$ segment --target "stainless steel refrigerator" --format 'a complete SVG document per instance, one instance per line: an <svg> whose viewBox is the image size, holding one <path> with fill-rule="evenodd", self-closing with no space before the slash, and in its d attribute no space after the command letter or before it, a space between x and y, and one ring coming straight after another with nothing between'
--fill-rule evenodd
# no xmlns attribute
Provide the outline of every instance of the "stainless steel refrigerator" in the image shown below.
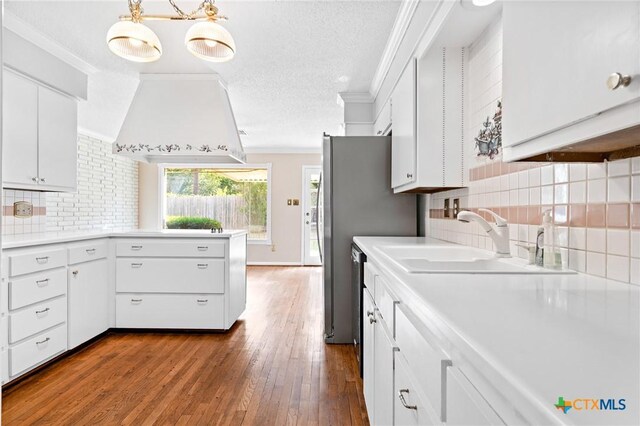
<svg viewBox="0 0 640 426"><path fill-rule="evenodd" d="M358 321L358 314L354 308L359 300L354 300L351 280L352 256L351 245L353 236L417 236L417 196L413 194L394 194L391 188L391 138L386 136L378 137L337 137L325 136L323 143L323 166L322 181L318 209L322 212L319 226L323 231L320 239L323 265L325 324L325 342L330 343L354 343L354 321Z"/></svg>

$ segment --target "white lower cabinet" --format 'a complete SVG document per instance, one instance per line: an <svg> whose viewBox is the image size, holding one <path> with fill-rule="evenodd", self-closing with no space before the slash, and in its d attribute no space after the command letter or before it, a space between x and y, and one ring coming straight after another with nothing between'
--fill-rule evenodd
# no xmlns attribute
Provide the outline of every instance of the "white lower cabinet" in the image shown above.
<svg viewBox="0 0 640 426"><path fill-rule="evenodd" d="M25 338L57 325L67 322L67 301L65 297L59 298L50 300L26 307L11 313L9 323L9 343L15 343Z"/></svg>
<svg viewBox="0 0 640 426"><path fill-rule="evenodd" d="M43 362L52 357L65 351L67 347L67 331L65 323L54 328L30 338L18 344L13 346L9 349L10 363L10 375L13 377Z"/></svg>
<svg viewBox="0 0 640 426"><path fill-rule="evenodd" d="M393 413L394 403L393 399L394 383L394 352L398 349L385 322L380 316L374 323L374 366L375 370L374 375L374 417L376 425L392 425L394 417Z"/></svg>
<svg viewBox="0 0 640 426"><path fill-rule="evenodd" d="M109 326L108 321L108 301L109 297L108 274L108 259L101 259L74 265L69 269L68 286L68 327L69 349L74 348L107 330Z"/></svg>
<svg viewBox="0 0 640 426"><path fill-rule="evenodd" d="M447 367L446 378L446 410L445 417L447 425L471 425L475 426L492 425L503 425L505 424L491 406L477 390L471 382L466 377L460 369L454 366Z"/></svg>
<svg viewBox="0 0 640 426"><path fill-rule="evenodd" d="M175 294L150 294L120 293L116 296L116 328L172 328L195 329L224 329L224 295L214 294L193 295Z"/></svg>
<svg viewBox="0 0 640 426"><path fill-rule="evenodd" d="M374 393L375 385L374 381L375 377L374 353L375 329L375 307L373 298L366 287L363 291L363 316L362 320L363 328L363 384L365 404L366 404L370 423L375 425L375 414L373 410L375 397ZM365 268L369 264L365 263Z"/></svg>
<svg viewBox="0 0 640 426"><path fill-rule="evenodd" d="M404 426L431 425L435 425L439 424L438 418L424 395L420 392L419 388L415 383L415 377L402 354L398 351L395 355L394 372L394 424Z"/></svg>

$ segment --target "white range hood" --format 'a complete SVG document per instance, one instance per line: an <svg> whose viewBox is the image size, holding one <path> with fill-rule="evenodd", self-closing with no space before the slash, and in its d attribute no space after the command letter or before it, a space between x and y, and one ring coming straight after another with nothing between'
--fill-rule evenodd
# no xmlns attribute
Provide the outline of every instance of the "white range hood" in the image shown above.
<svg viewBox="0 0 640 426"><path fill-rule="evenodd" d="M140 161L153 163L245 163L245 156L226 88L218 75L214 74L141 74L139 85L116 141L113 144L113 152Z"/></svg>

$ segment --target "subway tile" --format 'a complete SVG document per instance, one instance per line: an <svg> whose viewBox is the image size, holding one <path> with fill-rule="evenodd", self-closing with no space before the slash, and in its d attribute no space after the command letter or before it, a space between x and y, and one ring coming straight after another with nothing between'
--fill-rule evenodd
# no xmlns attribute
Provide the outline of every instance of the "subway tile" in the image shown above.
<svg viewBox="0 0 640 426"><path fill-rule="evenodd" d="M529 186L531 187L535 187L540 186L541 182L541 168L537 167L528 170L529 180Z"/></svg>
<svg viewBox="0 0 640 426"><path fill-rule="evenodd" d="M573 249L586 250L586 235L587 231L586 228L574 228L572 226L569 230L569 247Z"/></svg>
<svg viewBox="0 0 640 426"><path fill-rule="evenodd" d="M571 204L577 203L581 204L586 203L586 187L587 185L585 181L579 181L577 182L572 182L569 187L570 201Z"/></svg>
<svg viewBox="0 0 640 426"><path fill-rule="evenodd" d="M518 189L519 185L518 173L512 173L508 175L509 177L509 184L510 190L514 190Z"/></svg>
<svg viewBox="0 0 640 426"><path fill-rule="evenodd" d="M541 168L541 185L549 185L554 183L554 170L553 165L548 165Z"/></svg>
<svg viewBox="0 0 640 426"><path fill-rule="evenodd" d="M542 220L541 210L540 206L529 206L527 210L527 220L529 225L537 225L541 224Z"/></svg>
<svg viewBox="0 0 640 426"><path fill-rule="evenodd" d="M637 175L632 177L631 201L634 202L640 202L640 175Z"/></svg>
<svg viewBox="0 0 640 426"><path fill-rule="evenodd" d="M603 203L607 201L606 192L607 187L605 179L597 179L595 180L589 180L587 184L587 201L590 203Z"/></svg>
<svg viewBox="0 0 640 426"><path fill-rule="evenodd" d="M607 163L591 163L587 165L587 176L589 180L603 178L605 178L607 175L606 171Z"/></svg>
<svg viewBox="0 0 640 426"><path fill-rule="evenodd" d="M523 188L518 190L518 205L520 206L524 206L529 204L529 191L527 188Z"/></svg>
<svg viewBox="0 0 640 426"><path fill-rule="evenodd" d="M629 216L629 204L623 203L625 204L607 204L607 215L606 219L608 227L613 228L623 228L628 229L630 225Z"/></svg>
<svg viewBox="0 0 640 426"><path fill-rule="evenodd" d="M630 220L632 229L640 229L640 203L634 203L632 204L631 205L631 212L630 214L631 218Z"/></svg>
<svg viewBox="0 0 640 426"><path fill-rule="evenodd" d="M581 250L575 250L569 249L569 268L578 272L586 272L586 252Z"/></svg>
<svg viewBox="0 0 640 426"><path fill-rule="evenodd" d="M607 229L607 253L612 255L629 256L630 248L630 235L628 230Z"/></svg>
<svg viewBox="0 0 640 426"><path fill-rule="evenodd" d="M558 205L554 206L554 223L557 225L564 225L568 224L568 206L566 205Z"/></svg>
<svg viewBox="0 0 640 426"><path fill-rule="evenodd" d="M581 181L586 180L587 176L587 165L582 163L571 163L569 166L569 178L571 182Z"/></svg>
<svg viewBox="0 0 640 426"><path fill-rule="evenodd" d="M631 257L640 258L640 231L631 231L630 234L630 255Z"/></svg>
<svg viewBox="0 0 640 426"><path fill-rule="evenodd" d="M638 157L636 157L632 158L632 173L640 173L640 156Z"/></svg>
<svg viewBox="0 0 640 426"><path fill-rule="evenodd" d="M640 285L640 259L631 259L630 262L630 282L634 284Z"/></svg>
<svg viewBox="0 0 640 426"><path fill-rule="evenodd" d="M586 259L586 272L589 274L598 276L605 277L606 273L606 258L603 253L587 252Z"/></svg>
<svg viewBox="0 0 640 426"><path fill-rule="evenodd" d="M568 182L569 178L569 170L568 163L556 163L558 164L554 164L554 181L556 184L559 183L563 183Z"/></svg>
<svg viewBox="0 0 640 426"><path fill-rule="evenodd" d="M528 170L523 170L517 173L518 177L518 187L521 188L528 188L529 186L529 175Z"/></svg>
<svg viewBox="0 0 640 426"><path fill-rule="evenodd" d="M569 201L569 187L567 183L563 184L558 184L554 186L554 204L567 204Z"/></svg>
<svg viewBox="0 0 640 426"><path fill-rule="evenodd" d="M554 200L554 187L553 185L550 185L546 186L542 186L541 189L541 204L545 205L549 204L553 204Z"/></svg>
<svg viewBox="0 0 640 426"><path fill-rule="evenodd" d="M606 226L606 204L587 204L586 212L587 214L587 227L592 228L602 228Z"/></svg>
<svg viewBox="0 0 640 426"><path fill-rule="evenodd" d="M606 253L606 230L602 229L588 228L586 236L587 248L588 252L595 252Z"/></svg>
<svg viewBox="0 0 640 426"><path fill-rule="evenodd" d="M609 162L607 167L608 169L608 177L621 176L625 176L629 175L630 171L630 159L616 160L618 161Z"/></svg>
<svg viewBox="0 0 640 426"><path fill-rule="evenodd" d="M557 227L556 228L556 244L560 247L564 248L568 248L569 246L569 228L565 226L559 226Z"/></svg>
<svg viewBox="0 0 640 426"><path fill-rule="evenodd" d="M619 281L625 282L629 282L630 276L630 265L629 258L627 257L611 255L607 255L606 266L607 278Z"/></svg>
<svg viewBox="0 0 640 426"><path fill-rule="evenodd" d="M537 186L529 188L529 204L532 205L540 205L541 203L541 188Z"/></svg>
<svg viewBox="0 0 640 426"><path fill-rule="evenodd" d="M630 180L628 176L623 177L616 177L608 179L608 202L629 202L630 198Z"/></svg>
<svg viewBox="0 0 640 426"><path fill-rule="evenodd" d="M585 204L571 204L569 207L569 222L570 226L575 227L586 227L587 223L587 210Z"/></svg>

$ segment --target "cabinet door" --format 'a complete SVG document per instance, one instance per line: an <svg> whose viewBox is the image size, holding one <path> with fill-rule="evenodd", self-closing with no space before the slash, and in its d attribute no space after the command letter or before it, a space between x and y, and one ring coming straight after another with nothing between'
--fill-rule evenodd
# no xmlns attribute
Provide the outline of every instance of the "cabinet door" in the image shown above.
<svg viewBox="0 0 640 426"><path fill-rule="evenodd" d="M374 330L374 361L375 375L374 382L375 388L374 399L375 403L374 412L375 425L393 425L394 387L394 354L396 346L383 318L377 315Z"/></svg>
<svg viewBox="0 0 640 426"><path fill-rule="evenodd" d="M73 348L87 341L108 329L108 266L107 259L98 260L77 265L69 270L68 316L69 338L69 349Z"/></svg>
<svg viewBox="0 0 640 426"><path fill-rule="evenodd" d="M374 135L378 136L382 136L387 135L392 123L391 110L391 100L386 102L376 120L374 124Z"/></svg>
<svg viewBox="0 0 640 426"><path fill-rule="evenodd" d="M77 104L75 100L48 89L42 87L38 88L38 131L39 135L38 142L39 180L43 189L64 190L75 191L77 184Z"/></svg>
<svg viewBox="0 0 640 426"><path fill-rule="evenodd" d="M412 372L401 352L395 352L394 379L394 425L408 426L419 425L436 425L440 423L437 416L431 408L431 405L426 403L426 398L415 384L414 381L416 377Z"/></svg>
<svg viewBox="0 0 640 426"><path fill-rule="evenodd" d="M477 426L488 425L503 425L504 423L493 409L461 371L461 370L455 367L448 367L446 377L446 412L444 416L446 420L446 425L473 425Z"/></svg>
<svg viewBox="0 0 640 426"><path fill-rule="evenodd" d="M363 335L362 341L363 349L363 377L364 397L370 423L375 425L374 416L374 383L375 373L374 356L374 343L375 337L374 333L375 325L371 319L375 320L375 311L373 299L368 290L363 288L363 313L362 311Z"/></svg>
<svg viewBox="0 0 640 426"><path fill-rule="evenodd" d="M416 62L413 58L405 68L392 94L392 120L393 124L392 137L392 187L396 188L416 180Z"/></svg>
<svg viewBox="0 0 640 426"><path fill-rule="evenodd" d="M520 2L504 2L503 15L503 106L503 145L509 147L584 120L602 112L636 99L640 96L640 48L640 1L543 2L524 1ZM606 83L609 76L616 72L632 76L631 85L610 91Z"/></svg>
<svg viewBox="0 0 640 426"><path fill-rule="evenodd" d="M38 89L35 84L11 72L3 71L3 139L2 143L3 157L3 186L11 188L34 188L37 184L38 175L37 164L38 124Z"/></svg>

